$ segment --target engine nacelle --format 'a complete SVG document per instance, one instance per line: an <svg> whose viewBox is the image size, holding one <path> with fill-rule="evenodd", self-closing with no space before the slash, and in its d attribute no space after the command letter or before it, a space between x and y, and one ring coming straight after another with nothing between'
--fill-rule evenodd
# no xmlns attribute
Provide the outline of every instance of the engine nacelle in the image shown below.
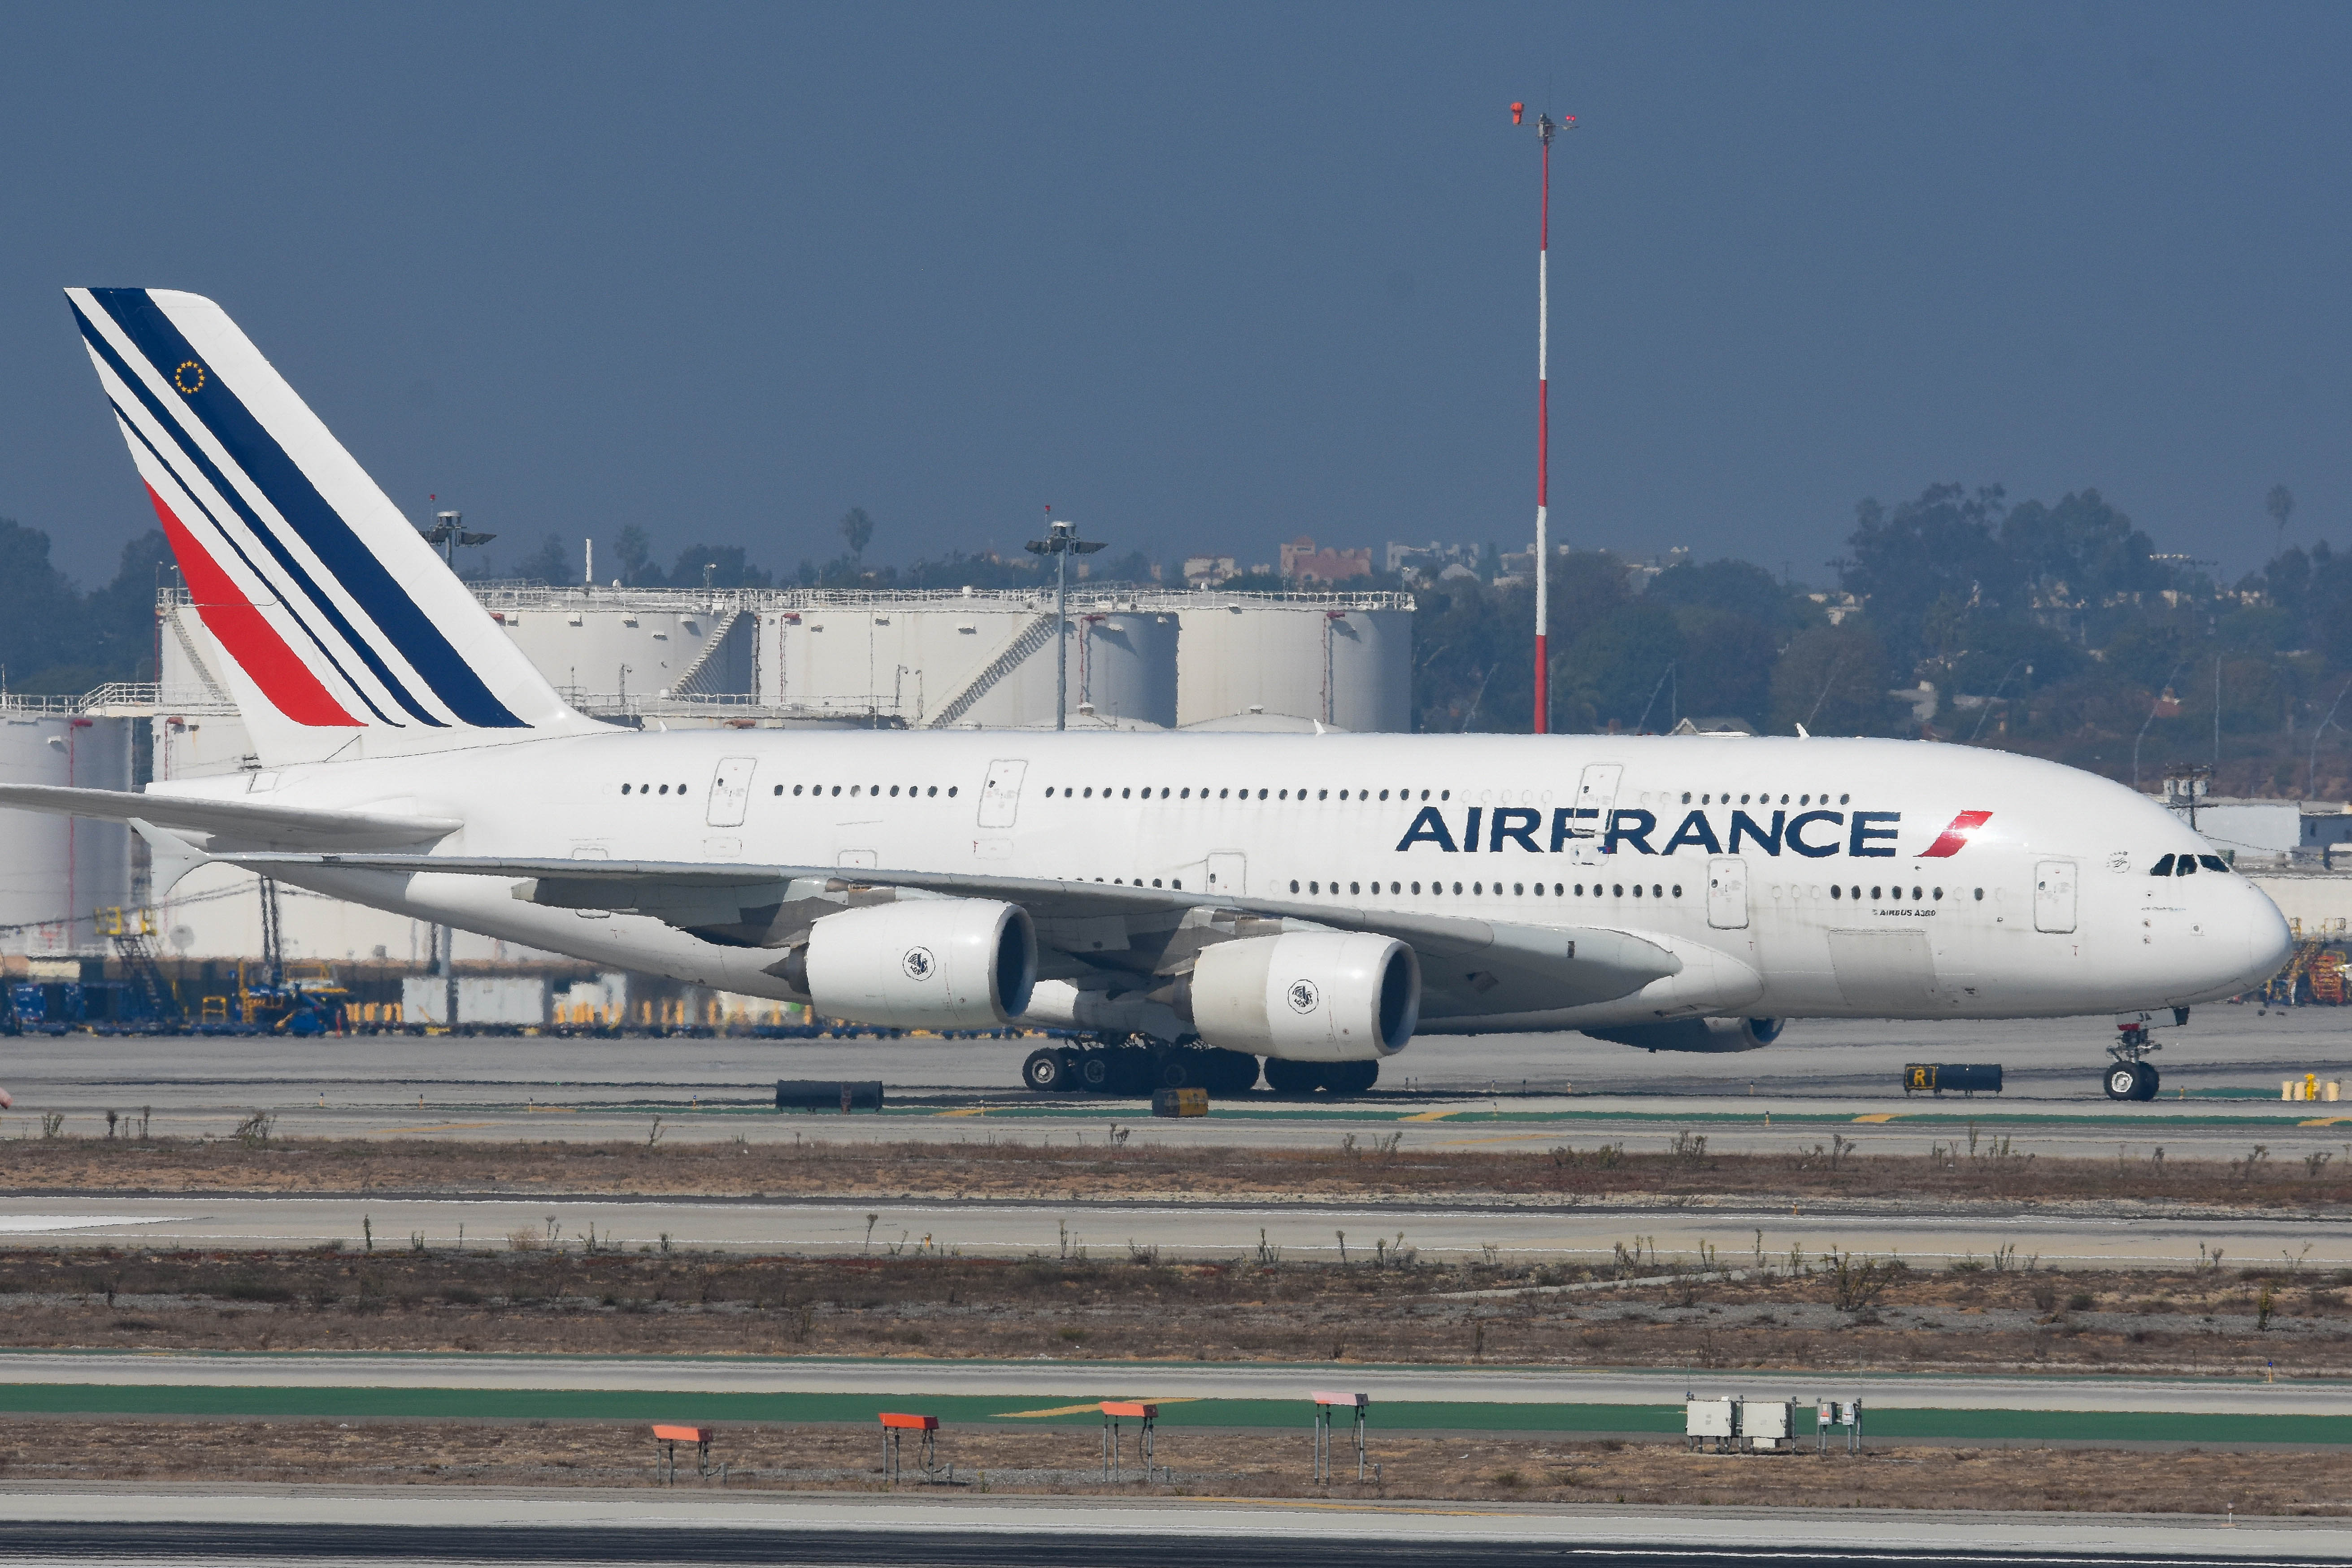
<svg viewBox="0 0 2352 1568"><path fill-rule="evenodd" d="M1736 1052L1759 1048L1774 1042L1782 1031L1786 1020L1772 1018L1685 1018L1668 1022L1609 1028L1586 1028L1583 1032L1593 1037L1654 1051L1708 1052Z"/></svg>
<svg viewBox="0 0 2352 1568"><path fill-rule="evenodd" d="M1299 932L1218 942L1201 951L1179 1003L1207 1045L1283 1059L1303 1061L1376 1060L1402 1049L1417 1027L1422 980L1413 950L1391 938L1370 933Z"/></svg>
<svg viewBox="0 0 2352 1568"><path fill-rule="evenodd" d="M908 899L824 916L810 928L808 943L790 955L780 971L788 983L808 994L816 1012L861 1023L918 1028L990 1028L1021 1016L1028 1004L1038 967L1034 925L1021 906L999 901L961 899Z"/></svg>

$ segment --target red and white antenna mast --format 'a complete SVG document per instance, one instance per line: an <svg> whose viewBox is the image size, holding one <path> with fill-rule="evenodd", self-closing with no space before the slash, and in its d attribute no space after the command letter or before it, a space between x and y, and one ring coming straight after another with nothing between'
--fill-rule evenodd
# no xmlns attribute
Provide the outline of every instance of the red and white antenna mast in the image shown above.
<svg viewBox="0 0 2352 1568"><path fill-rule="evenodd" d="M1558 123L1547 113L1539 113L1536 122L1541 146L1541 196L1538 252L1538 435L1535 554L1536 595L1534 658L1533 733L1543 734L1549 731L1548 631L1549 544L1548 536L1549 409L1548 384L1549 302L1548 299L1549 160L1551 144L1558 130L1575 125L1574 116L1564 116ZM1511 104L1513 125L1524 124L1524 102Z"/></svg>

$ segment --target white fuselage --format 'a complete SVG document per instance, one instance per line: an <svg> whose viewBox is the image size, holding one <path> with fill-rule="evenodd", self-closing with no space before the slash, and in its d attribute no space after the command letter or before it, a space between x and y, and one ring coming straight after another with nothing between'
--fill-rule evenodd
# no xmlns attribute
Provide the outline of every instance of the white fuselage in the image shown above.
<svg viewBox="0 0 2352 1568"><path fill-rule="evenodd" d="M2158 805L2109 781L2033 759L1939 743L1826 739L824 731L763 731L579 735L389 760L314 764L161 788L311 806L408 811L465 822L436 851L452 855L887 868L1179 888L1278 902L1652 932L1737 961L1703 1010L1723 1016L2055 1017L2182 1005L2239 994L2273 973L2290 948L2285 924L2263 893L2229 871L2152 878L2158 858L2211 850ZM320 891L572 955L752 994L788 995L767 951L718 946L646 917L545 909L515 900L507 879L289 868L286 877ZM1658 1014L1639 997L1550 1017L1429 1019L1425 1029L1458 1031L1645 1022Z"/></svg>

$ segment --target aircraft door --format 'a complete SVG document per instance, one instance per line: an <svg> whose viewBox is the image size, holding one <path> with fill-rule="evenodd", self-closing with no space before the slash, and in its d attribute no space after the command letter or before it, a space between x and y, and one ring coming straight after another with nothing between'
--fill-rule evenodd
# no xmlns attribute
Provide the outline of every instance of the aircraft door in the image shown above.
<svg viewBox="0 0 2352 1568"><path fill-rule="evenodd" d="M1025 773L1026 761L1015 759L992 762L983 784L978 814L978 826L986 828L1010 828L1014 825L1020 794Z"/></svg>
<svg viewBox="0 0 2352 1568"><path fill-rule="evenodd" d="M1576 803L1577 810L1589 814L1574 818L1570 845L1572 863L1594 867L1601 863L1601 847L1621 785L1623 770L1622 763L1595 763L1582 769Z"/></svg>
<svg viewBox="0 0 2352 1568"><path fill-rule="evenodd" d="M1216 851L1209 854L1206 858L1209 891L1236 897L1244 895L1246 889L1245 854L1235 851Z"/></svg>
<svg viewBox="0 0 2352 1568"><path fill-rule="evenodd" d="M715 773L709 802L707 823L712 826L740 826L744 821L755 763L753 758L733 757L721 760Z"/></svg>
<svg viewBox="0 0 2352 1568"><path fill-rule="evenodd" d="M2077 867L2073 860L2045 860L2036 863L2033 903L2035 929L2041 932L2071 933L2077 928Z"/></svg>
<svg viewBox="0 0 2352 1568"><path fill-rule="evenodd" d="M1743 857L1717 857L1708 861L1709 883L1707 900L1709 925L1717 929L1745 929L1748 924L1748 884Z"/></svg>

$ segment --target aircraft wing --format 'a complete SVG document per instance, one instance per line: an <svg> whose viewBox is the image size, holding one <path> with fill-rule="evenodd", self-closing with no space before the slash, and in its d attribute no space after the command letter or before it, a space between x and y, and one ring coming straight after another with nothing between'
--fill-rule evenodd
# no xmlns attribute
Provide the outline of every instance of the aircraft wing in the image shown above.
<svg viewBox="0 0 2352 1568"><path fill-rule="evenodd" d="M243 853L222 857L260 872L278 866L513 879L517 899L544 906L635 911L719 942L751 946L782 946L859 889L903 889L946 896L995 899L1022 905L1036 924L1041 947L1065 960L1060 972L1167 973L1206 942L1297 926L1381 933L1412 945L1423 966L1425 1016L1436 1017L1542 1012L1613 1000L1682 971L1682 959L1637 933L1596 926L1545 926L1345 905L985 874L816 867L328 852L316 854Z"/></svg>
<svg viewBox="0 0 2352 1568"><path fill-rule="evenodd" d="M377 812L298 808L261 802L51 785L0 784L0 807L150 825L199 840L195 847L215 853L234 849L384 848L429 844L458 830L464 824L449 818Z"/></svg>

